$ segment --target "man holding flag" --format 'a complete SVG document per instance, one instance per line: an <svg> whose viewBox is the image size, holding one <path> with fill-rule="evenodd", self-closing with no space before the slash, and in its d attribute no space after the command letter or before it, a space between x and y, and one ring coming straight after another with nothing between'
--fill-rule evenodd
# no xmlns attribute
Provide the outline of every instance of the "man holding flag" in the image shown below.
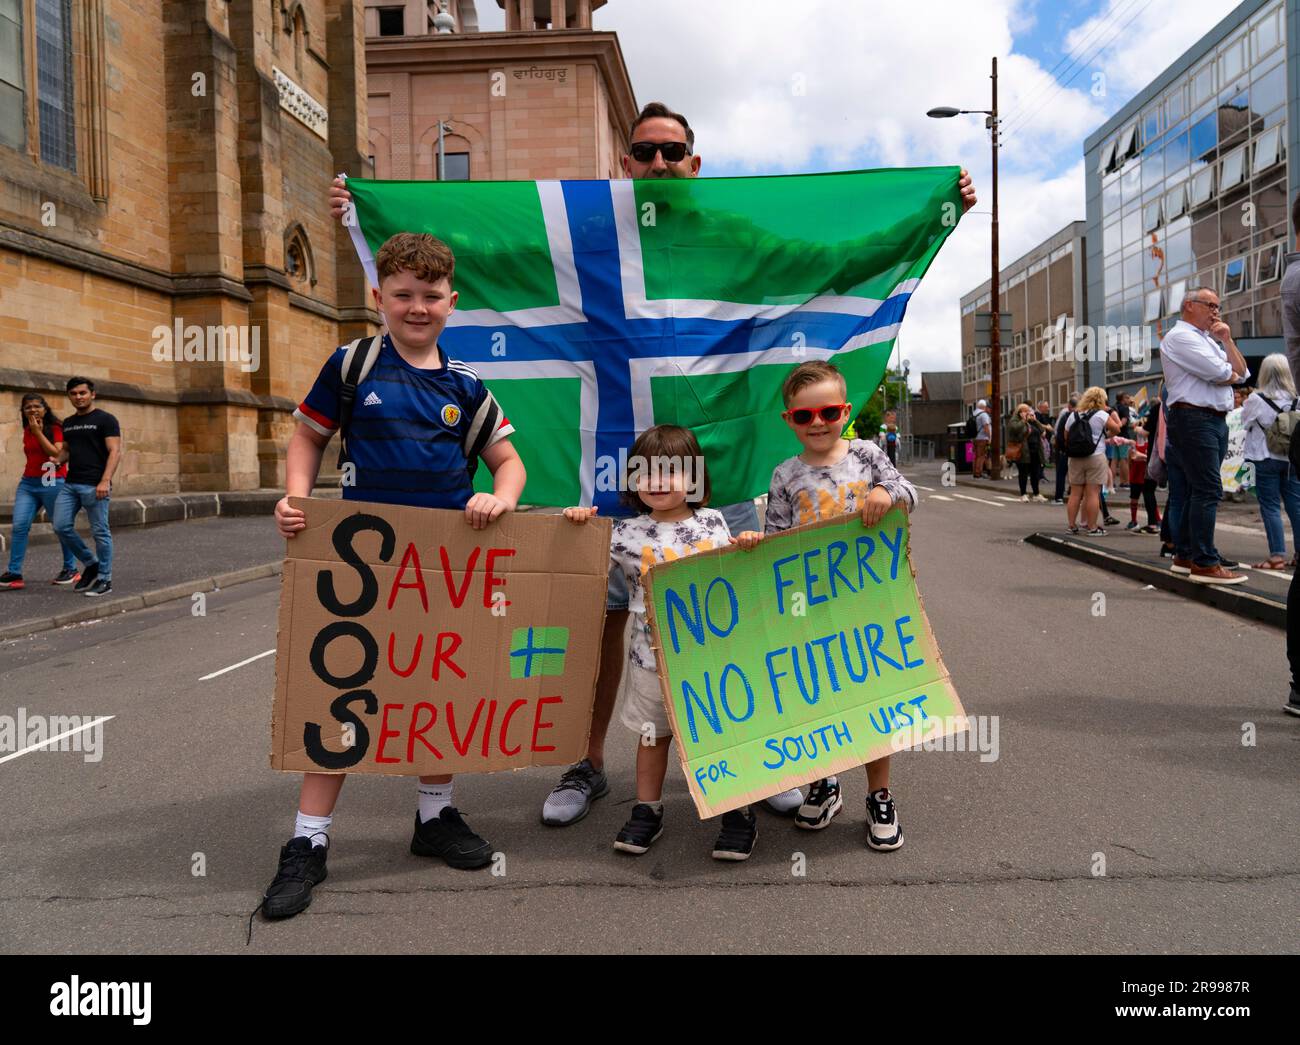
<svg viewBox="0 0 1300 1045"><path fill-rule="evenodd" d="M613 493L601 484L600 464L641 429L657 422L654 409L666 398L687 411L696 408L705 415L732 414L726 424L748 466L728 470L738 475L732 486L744 499L721 508L732 533L759 528L752 495L746 497L740 473L761 475L764 488L773 463L787 455L783 446L759 447L752 428L757 423L753 400L768 399L764 382L747 380L755 364L780 360L785 365L806 353L818 359L852 342L839 311L858 317L856 326L848 327L862 347L886 345L891 321L900 321L908 297L945 235L906 228L909 248L924 239L923 248L907 253L897 245L905 238L890 228L857 257L837 244L807 243L804 251L796 238L776 236L744 218L739 209L732 220L715 221L687 195L667 191L648 201L629 183L586 183L592 186L610 184L609 192L585 191L582 183L564 182L560 198L550 182L541 204L547 220L546 236L556 260L553 286L580 302L567 316L560 308L534 308L514 315L560 314L550 331L557 341L538 349L538 372L566 366L583 375L583 387L605 380L614 391L607 400L601 387L599 424L584 413L581 428L585 434L581 496L587 503L614 502ZM624 661L623 639L628 616L627 594L621 583L611 582L587 757L566 771L543 805L542 822L556 827L574 823L586 816L593 800L608 792L608 783L603 769L604 741L618 693ZM694 151L694 133L685 117L656 101L646 105L629 130L628 150L621 163L627 178L641 181L695 179L702 160ZM727 266L727 248L742 244L758 285L738 288L739 294L718 294L713 301L702 291L681 292L675 284L664 291L653 264L672 250L678 229L696 238L694 255L707 261L716 251L723 276L704 270L703 278L726 281L737 266ZM470 348L466 356L486 380L508 371L492 358L504 354L507 341L543 337L549 329L531 318L506 329L466 331L480 351ZM825 267L835 265L837 285L828 285L813 301L801 300L811 312L796 323L799 304L787 304L782 281L801 270L818 268L814 261ZM694 364L701 364L708 390L655 396L653 378L682 376ZM657 343L671 344L673 350L726 337L728 350L687 359L680 354L667 359L642 358L659 350ZM634 322L645 326L667 320L663 333L645 337L651 348L638 350L629 339L611 347ZM615 296L618 315L585 316L593 289ZM499 321L506 308L492 300L476 313L462 301L462 322L471 325L471 316L484 315L486 325ZM342 218L353 196L338 178L330 189L331 214ZM793 815L803 798L796 789L768 800L774 811ZM977 202L969 174L962 169L957 184L962 214ZM380 233L353 225L352 234L365 261L367 241ZM878 267L884 269L875 298L861 289ZM591 362L567 362L585 339L591 352ZM612 195L617 236L602 233L610 222L604 210ZM373 210L362 195L355 204L363 227ZM744 373L732 388L718 388L737 364ZM732 244L718 243L720 227L739 231ZM747 204L769 219L775 210L763 200ZM511 363L508 377L527 370L527 360ZM626 367L621 377L601 370L621 363ZM448 183L444 188L454 193L474 183ZM645 240L659 227L664 238L650 245ZM771 463L754 459L758 448L773 458ZM826 180L816 185L826 197L833 185ZM549 504L575 503L574 497L545 500ZM945 215L942 225L952 227L958 215ZM734 179L735 183L776 181L780 179ZM608 329L625 316L629 324L617 330ZM580 275L576 261L580 258L590 266ZM529 464L530 479L544 471ZM492 338L492 351L485 351L484 335ZM611 422L606 416L612 406L619 416ZM845 296L850 288L860 291L861 297ZM895 198L912 200L899 188ZM488 234L499 238L501 230L492 227ZM458 260L468 253L456 246ZM692 418L681 416L680 423L690 425ZM704 434L706 454L713 450ZM569 238L584 233L582 243ZM717 420L708 425L719 434ZM566 360L550 361L546 353ZM498 226L511 224L501 216ZM875 329L859 330L864 322Z"/></svg>

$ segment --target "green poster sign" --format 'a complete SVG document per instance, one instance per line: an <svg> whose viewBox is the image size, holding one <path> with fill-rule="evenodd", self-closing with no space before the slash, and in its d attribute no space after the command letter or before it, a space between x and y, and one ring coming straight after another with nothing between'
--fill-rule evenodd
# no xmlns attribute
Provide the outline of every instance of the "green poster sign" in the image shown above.
<svg viewBox="0 0 1300 1045"><path fill-rule="evenodd" d="M667 706L690 789L702 818L712 816L965 728L966 718L919 600L908 548L908 517L895 508L875 527L866 528L857 514L815 523L767 538L754 550L730 548L704 552L652 567L647 576L647 600Z"/></svg>

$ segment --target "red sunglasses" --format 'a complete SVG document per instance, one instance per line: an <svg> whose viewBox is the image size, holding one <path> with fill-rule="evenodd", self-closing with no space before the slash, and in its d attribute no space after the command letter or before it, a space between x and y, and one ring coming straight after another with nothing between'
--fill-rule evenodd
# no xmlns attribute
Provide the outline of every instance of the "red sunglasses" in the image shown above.
<svg viewBox="0 0 1300 1045"><path fill-rule="evenodd" d="M821 405L816 408L797 408L784 411L782 416L800 426L807 425L812 422L815 415L825 422L830 423L840 420L848 405L847 403Z"/></svg>

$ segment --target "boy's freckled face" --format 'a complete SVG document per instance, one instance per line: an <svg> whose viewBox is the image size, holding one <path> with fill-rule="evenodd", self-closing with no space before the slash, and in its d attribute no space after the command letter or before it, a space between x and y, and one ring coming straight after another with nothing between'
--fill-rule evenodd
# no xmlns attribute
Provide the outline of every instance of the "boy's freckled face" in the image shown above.
<svg viewBox="0 0 1300 1045"><path fill-rule="evenodd" d="M422 280L410 271L400 271L384 279L380 289L375 295L377 307L383 312L391 335L404 346L413 349L428 349L434 345L444 329L458 297L445 277L435 282Z"/></svg>
<svg viewBox="0 0 1300 1045"><path fill-rule="evenodd" d="M840 438L846 425L852 409L850 405L836 422L826 422L816 413L808 425L797 425L788 415L785 422L790 426L805 449L814 452L821 452L830 449ZM803 387L793 396L786 409L790 411L802 408L815 411L822 406L845 402L846 396L845 391L838 382L830 379Z"/></svg>

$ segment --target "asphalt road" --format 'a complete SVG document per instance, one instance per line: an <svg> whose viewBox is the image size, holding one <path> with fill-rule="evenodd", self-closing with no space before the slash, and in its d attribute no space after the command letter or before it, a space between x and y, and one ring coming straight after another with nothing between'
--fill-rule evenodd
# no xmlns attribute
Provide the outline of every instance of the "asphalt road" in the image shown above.
<svg viewBox="0 0 1300 1045"><path fill-rule="evenodd" d="M911 752L894 758L894 786L907 845L888 855L865 848L864 773L845 776L846 810L826 832L797 832L790 823L762 812L757 852L746 864L721 864L708 857L716 825L698 821L679 774L669 773L665 835L644 858L615 853L610 844L632 805L634 743L615 719L610 744L611 794L574 828L546 829L538 815L556 770L459 778L455 803L505 857L504 874L455 871L408 854L415 800L413 780L357 776L348 782L335 819L328 877L307 913L281 924L256 921L250 948L244 930L294 822L298 778L268 768L273 657L264 657L203 682L200 677L274 648L279 579L244 584L209 596L207 617L192 617L186 601L0 644L0 713L110 715L98 763L76 752L35 752L0 763L7 814L0 823L0 949L9 952L809 952L1294 952L1300 809L1300 722L1281 713L1287 682L1283 634L1024 545L1022 534L1056 524L1061 510L958 487L960 499L931 476L914 521L912 555L926 609L968 713L998 718L998 758L985 762L977 752ZM1094 616L1097 591L1106 595L1106 615Z"/></svg>

